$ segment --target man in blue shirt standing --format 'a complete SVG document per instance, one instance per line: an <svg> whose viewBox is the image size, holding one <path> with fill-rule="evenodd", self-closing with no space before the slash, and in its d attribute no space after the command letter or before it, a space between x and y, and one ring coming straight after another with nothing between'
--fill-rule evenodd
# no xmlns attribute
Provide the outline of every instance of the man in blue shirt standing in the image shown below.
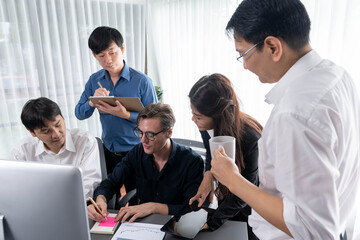
<svg viewBox="0 0 360 240"><path fill-rule="evenodd" d="M123 55L125 47L122 35L118 30L110 27L101 26L95 29L91 34L88 41L89 47L103 69L91 75L85 86L85 89L75 109L75 115L80 120L88 118L93 114L95 108L104 113L100 113L100 119L102 127L102 139L104 143L104 148L108 173L112 172L115 166L126 154L133 147L141 141L133 133L133 129L136 125L137 112L130 112L117 101L116 106L112 106L102 101L95 105L89 101L89 96L138 97L144 106L157 102L156 94L151 80L148 76L129 67L123 59Z"/></svg>

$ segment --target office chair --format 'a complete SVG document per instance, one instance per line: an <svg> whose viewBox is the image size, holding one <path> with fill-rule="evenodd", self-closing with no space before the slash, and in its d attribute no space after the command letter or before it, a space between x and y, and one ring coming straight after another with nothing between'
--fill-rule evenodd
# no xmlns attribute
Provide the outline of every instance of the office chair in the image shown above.
<svg viewBox="0 0 360 240"><path fill-rule="evenodd" d="M203 144L203 142L194 140L179 138L172 138L173 141L180 144L187 146L191 148L200 155L201 155L204 160L206 156L206 150Z"/></svg>
<svg viewBox="0 0 360 240"><path fill-rule="evenodd" d="M119 208L126 206L127 203L129 203L129 205L135 205L139 204L139 202L137 198L136 197L136 189L134 189L130 191L125 194L120 200L118 204Z"/></svg>
<svg viewBox="0 0 360 240"><path fill-rule="evenodd" d="M100 162L101 170L102 180L106 179L107 177L107 173L106 162L104 150L103 143L101 139L97 137L96 138L98 144L99 152Z"/></svg>
<svg viewBox="0 0 360 240"><path fill-rule="evenodd" d="M97 143L98 143L99 153L100 162L101 170L102 180L106 179L107 177L106 159L105 158L104 148L102 140L98 137L96 137ZM109 202L108 200L108 209L115 209L115 194Z"/></svg>

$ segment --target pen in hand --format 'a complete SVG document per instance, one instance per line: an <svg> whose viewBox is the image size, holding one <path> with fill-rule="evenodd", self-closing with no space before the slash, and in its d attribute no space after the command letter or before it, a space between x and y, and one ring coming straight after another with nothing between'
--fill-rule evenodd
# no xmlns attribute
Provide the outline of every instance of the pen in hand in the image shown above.
<svg viewBox="0 0 360 240"><path fill-rule="evenodd" d="M108 96L110 92L104 88L105 90L106 91L102 93L106 95L104 96ZM99 80L97 83L101 89L102 87L103 89L103 87L100 82Z"/></svg>
<svg viewBox="0 0 360 240"><path fill-rule="evenodd" d="M102 212L99 207L93 199L89 196L89 199L94 206L97 212L102 216L103 216ZM105 217L104 217L107 222L109 220Z"/></svg>

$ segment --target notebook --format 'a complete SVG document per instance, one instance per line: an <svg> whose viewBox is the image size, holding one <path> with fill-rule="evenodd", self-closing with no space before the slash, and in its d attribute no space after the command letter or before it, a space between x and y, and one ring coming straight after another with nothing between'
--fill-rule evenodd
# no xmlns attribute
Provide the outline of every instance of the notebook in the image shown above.
<svg viewBox="0 0 360 240"><path fill-rule="evenodd" d="M107 216L107 220L105 220L105 219L99 222L96 222L93 226L90 231L90 233L105 234L114 234L114 233L120 222L121 221L116 222L114 221L116 216L116 214L111 213Z"/></svg>

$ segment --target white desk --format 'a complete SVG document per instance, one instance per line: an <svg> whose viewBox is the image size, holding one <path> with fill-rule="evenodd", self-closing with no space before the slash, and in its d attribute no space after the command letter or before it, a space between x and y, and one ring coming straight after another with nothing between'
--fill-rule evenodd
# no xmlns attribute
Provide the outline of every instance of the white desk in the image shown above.
<svg viewBox="0 0 360 240"><path fill-rule="evenodd" d="M213 232L208 231L204 231L199 233L194 240L235 240L233 239L242 240L248 240L247 233L247 226L245 222L231 221L227 221L225 224L215 231ZM155 214L145 217L137 222L150 223L159 224L163 225L170 219L170 215L164 215ZM91 234L91 240L110 240L113 235ZM166 233L164 240L179 240L179 238ZM94 223L92 220L90 223L91 228Z"/></svg>

